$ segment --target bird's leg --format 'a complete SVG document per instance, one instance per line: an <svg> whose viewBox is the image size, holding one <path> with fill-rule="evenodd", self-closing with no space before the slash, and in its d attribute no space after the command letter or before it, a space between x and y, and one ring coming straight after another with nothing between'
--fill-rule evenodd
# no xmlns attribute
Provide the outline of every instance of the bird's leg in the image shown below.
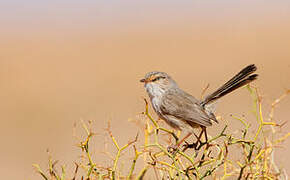
<svg viewBox="0 0 290 180"><path fill-rule="evenodd" d="M200 140L204 131L203 129L202 129L198 137L194 132L194 134L197 139L198 140L194 143L190 144L186 142L185 141L186 145L185 143L184 147L183 151L187 150L189 148L193 148L197 149L198 143L202 144L201 140Z"/></svg>
<svg viewBox="0 0 290 180"><path fill-rule="evenodd" d="M195 144L197 145L199 142L201 144L202 143L201 140L202 135L204 132L203 126L202 128L201 126L201 131L199 136L197 137L196 135L197 140Z"/></svg>
<svg viewBox="0 0 290 180"><path fill-rule="evenodd" d="M203 126L203 128L202 126L205 136L206 143L205 141L206 144L208 141L207 133L206 129L207 128Z"/></svg>
<svg viewBox="0 0 290 180"><path fill-rule="evenodd" d="M192 133L188 133L184 138L180 140L177 144L173 145L172 145L167 148L168 152L175 152L178 148L188 137L192 135Z"/></svg>
<svg viewBox="0 0 290 180"><path fill-rule="evenodd" d="M204 133L205 135L205 142L201 142L200 138L202 137L199 137L199 141L200 143L199 147L194 148L197 150L198 150L204 145L206 144L208 148L209 143L208 145L208 138L206 128L205 126L200 127L202 128L202 130L201 134Z"/></svg>
<svg viewBox="0 0 290 180"><path fill-rule="evenodd" d="M177 147L179 147L191 134L192 136L192 133L188 133L186 136L177 143Z"/></svg>

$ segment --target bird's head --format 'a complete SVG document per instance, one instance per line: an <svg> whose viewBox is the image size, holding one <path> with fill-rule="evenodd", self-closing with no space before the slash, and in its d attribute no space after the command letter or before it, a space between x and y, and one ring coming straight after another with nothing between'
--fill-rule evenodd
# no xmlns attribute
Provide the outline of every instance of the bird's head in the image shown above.
<svg viewBox="0 0 290 180"><path fill-rule="evenodd" d="M177 85L176 83L167 73L163 72L154 71L146 74L144 78L139 81L145 84L144 85L144 86L148 93L150 97L153 96L155 96L173 87L177 87Z"/></svg>

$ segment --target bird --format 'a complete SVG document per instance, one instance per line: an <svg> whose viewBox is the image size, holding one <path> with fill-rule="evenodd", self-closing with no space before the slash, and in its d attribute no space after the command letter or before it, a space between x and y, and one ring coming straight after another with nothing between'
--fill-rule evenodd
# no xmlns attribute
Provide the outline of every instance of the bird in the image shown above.
<svg viewBox="0 0 290 180"><path fill-rule="evenodd" d="M253 63L244 68L214 92L199 100L179 87L175 80L171 76L164 72L154 71L147 73L144 78L139 81L144 83L144 87L150 99L153 108L159 118L163 120L174 129L184 131L188 133L176 146L178 147L182 142L192 134L194 134L194 129L201 128L202 130L199 136L195 136L199 139L195 144L195 148L204 132L206 141L207 143L207 136L206 127L212 126L213 122L219 123L218 122L212 107L215 102L222 97L243 86L257 79L258 74L253 74L258 68Z"/></svg>

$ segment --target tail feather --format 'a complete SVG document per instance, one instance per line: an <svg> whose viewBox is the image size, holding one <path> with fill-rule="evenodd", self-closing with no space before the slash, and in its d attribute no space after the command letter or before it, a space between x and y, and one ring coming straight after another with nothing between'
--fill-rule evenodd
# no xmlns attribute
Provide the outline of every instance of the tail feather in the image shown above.
<svg viewBox="0 0 290 180"><path fill-rule="evenodd" d="M254 64L248 66L243 69L231 79L227 82L221 87L213 93L210 95L213 96L220 93L220 92L225 90L225 89L229 88L238 82L245 78L251 74L256 71L257 68L256 67Z"/></svg>
<svg viewBox="0 0 290 180"><path fill-rule="evenodd" d="M214 92L206 97L201 103L202 107L203 106L216 100L233 91L257 79L258 74L249 75L251 74L257 70L256 66L253 64L248 66L243 69L231 79L227 82L224 85Z"/></svg>

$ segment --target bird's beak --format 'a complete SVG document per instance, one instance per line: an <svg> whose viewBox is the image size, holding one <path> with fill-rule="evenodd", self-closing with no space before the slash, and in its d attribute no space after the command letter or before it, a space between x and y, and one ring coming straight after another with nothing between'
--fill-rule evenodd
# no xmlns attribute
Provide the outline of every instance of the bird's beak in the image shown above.
<svg viewBox="0 0 290 180"><path fill-rule="evenodd" d="M141 79L140 82L145 83L146 81L146 79Z"/></svg>

